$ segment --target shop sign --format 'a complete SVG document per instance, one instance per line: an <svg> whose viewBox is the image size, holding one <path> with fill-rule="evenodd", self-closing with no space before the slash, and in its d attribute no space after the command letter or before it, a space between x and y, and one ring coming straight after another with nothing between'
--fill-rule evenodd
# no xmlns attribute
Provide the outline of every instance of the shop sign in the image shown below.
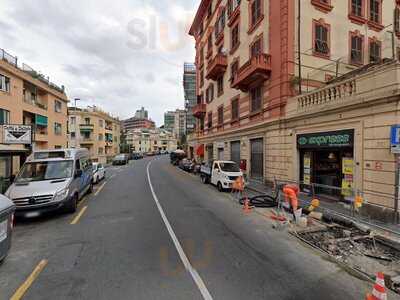
<svg viewBox="0 0 400 300"><path fill-rule="evenodd" d="M6 144L28 144L28 145L32 143L32 127L29 125L3 125L4 141L2 141Z"/></svg>
<svg viewBox="0 0 400 300"><path fill-rule="evenodd" d="M308 134L298 135L297 138L297 144L298 148L316 148L339 147L348 147L353 145L354 137L354 130L340 130L342 131L325 132Z"/></svg>
<svg viewBox="0 0 400 300"><path fill-rule="evenodd" d="M304 165L303 172L303 180L304 184L309 185L311 182L311 157L310 153L306 153L304 156L304 162L303 160Z"/></svg>
<svg viewBox="0 0 400 300"><path fill-rule="evenodd" d="M344 157L342 160L342 172L344 176L342 180L342 195L345 196L352 196L352 192L354 180L353 174L354 176L354 162L353 158L348 158Z"/></svg>

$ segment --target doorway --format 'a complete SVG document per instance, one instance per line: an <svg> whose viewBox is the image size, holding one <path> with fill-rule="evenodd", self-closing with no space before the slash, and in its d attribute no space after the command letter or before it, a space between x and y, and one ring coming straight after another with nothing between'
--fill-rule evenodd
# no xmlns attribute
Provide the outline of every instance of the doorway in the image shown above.
<svg viewBox="0 0 400 300"><path fill-rule="evenodd" d="M218 160L222 161L223 159L224 161L224 148L218 148L217 157L218 155Z"/></svg>
<svg viewBox="0 0 400 300"><path fill-rule="evenodd" d="M260 139L256 139L250 140L251 161L250 162L251 171L250 174L251 178L256 180L263 181L264 173L263 175L264 169L264 157L263 144L263 140L261 137Z"/></svg>

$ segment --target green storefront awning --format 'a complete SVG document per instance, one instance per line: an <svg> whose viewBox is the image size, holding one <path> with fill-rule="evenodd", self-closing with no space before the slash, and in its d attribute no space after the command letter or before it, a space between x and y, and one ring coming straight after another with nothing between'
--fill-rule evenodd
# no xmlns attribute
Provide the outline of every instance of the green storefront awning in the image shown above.
<svg viewBox="0 0 400 300"><path fill-rule="evenodd" d="M43 126L47 126L48 124L48 118L45 116L40 115L36 114L35 117L35 124L38 125Z"/></svg>

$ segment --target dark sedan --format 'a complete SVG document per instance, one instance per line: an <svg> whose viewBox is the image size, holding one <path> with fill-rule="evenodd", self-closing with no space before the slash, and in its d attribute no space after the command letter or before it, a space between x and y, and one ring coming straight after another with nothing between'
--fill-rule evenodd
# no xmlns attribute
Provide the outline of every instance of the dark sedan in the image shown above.
<svg viewBox="0 0 400 300"><path fill-rule="evenodd" d="M121 154L116 156L115 156L112 163L114 165L124 165L128 164L129 160L129 156L126 154Z"/></svg>

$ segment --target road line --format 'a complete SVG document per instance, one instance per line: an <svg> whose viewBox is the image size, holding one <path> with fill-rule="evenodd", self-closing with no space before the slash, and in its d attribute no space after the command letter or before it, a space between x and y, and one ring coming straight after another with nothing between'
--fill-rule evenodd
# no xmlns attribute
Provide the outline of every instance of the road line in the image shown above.
<svg viewBox="0 0 400 300"><path fill-rule="evenodd" d="M195 283L200 291L202 295L204 300L211 300L213 299L206 286L196 269L194 269L186 255L179 241L174 232L172 227L167 218L154 190L151 182L149 168L152 162L151 160L147 165L147 176L150 189L152 193L153 198L156 204L162 219L175 246L182 262L185 268L191 275Z"/></svg>
<svg viewBox="0 0 400 300"><path fill-rule="evenodd" d="M84 206L71 222L70 225L74 225L77 224L80 219L86 210L87 210L88 206Z"/></svg>
<svg viewBox="0 0 400 300"><path fill-rule="evenodd" d="M108 178L111 179L115 177L117 175L115 174L112 175Z"/></svg>
<svg viewBox="0 0 400 300"><path fill-rule="evenodd" d="M40 261L33 271L22 285L18 288L14 294L10 299L11 300L21 300L24 295L45 267L47 265L48 261L44 259Z"/></svg>
<svg viewBox="0 0 400 300"><path fill-rule="evenodd" d="M98 194L104 187L107 182L106 180L97 190L94 195L95 196L99 195Z"/></svg>
<svg viewBox="0 0 400 300"><path fill-rule="evenodd" d="M78 204L77 207L80 208L78 207L82 206L82 204L86 201L87 197L85 195L85 198L84 196Z"/></svg>

